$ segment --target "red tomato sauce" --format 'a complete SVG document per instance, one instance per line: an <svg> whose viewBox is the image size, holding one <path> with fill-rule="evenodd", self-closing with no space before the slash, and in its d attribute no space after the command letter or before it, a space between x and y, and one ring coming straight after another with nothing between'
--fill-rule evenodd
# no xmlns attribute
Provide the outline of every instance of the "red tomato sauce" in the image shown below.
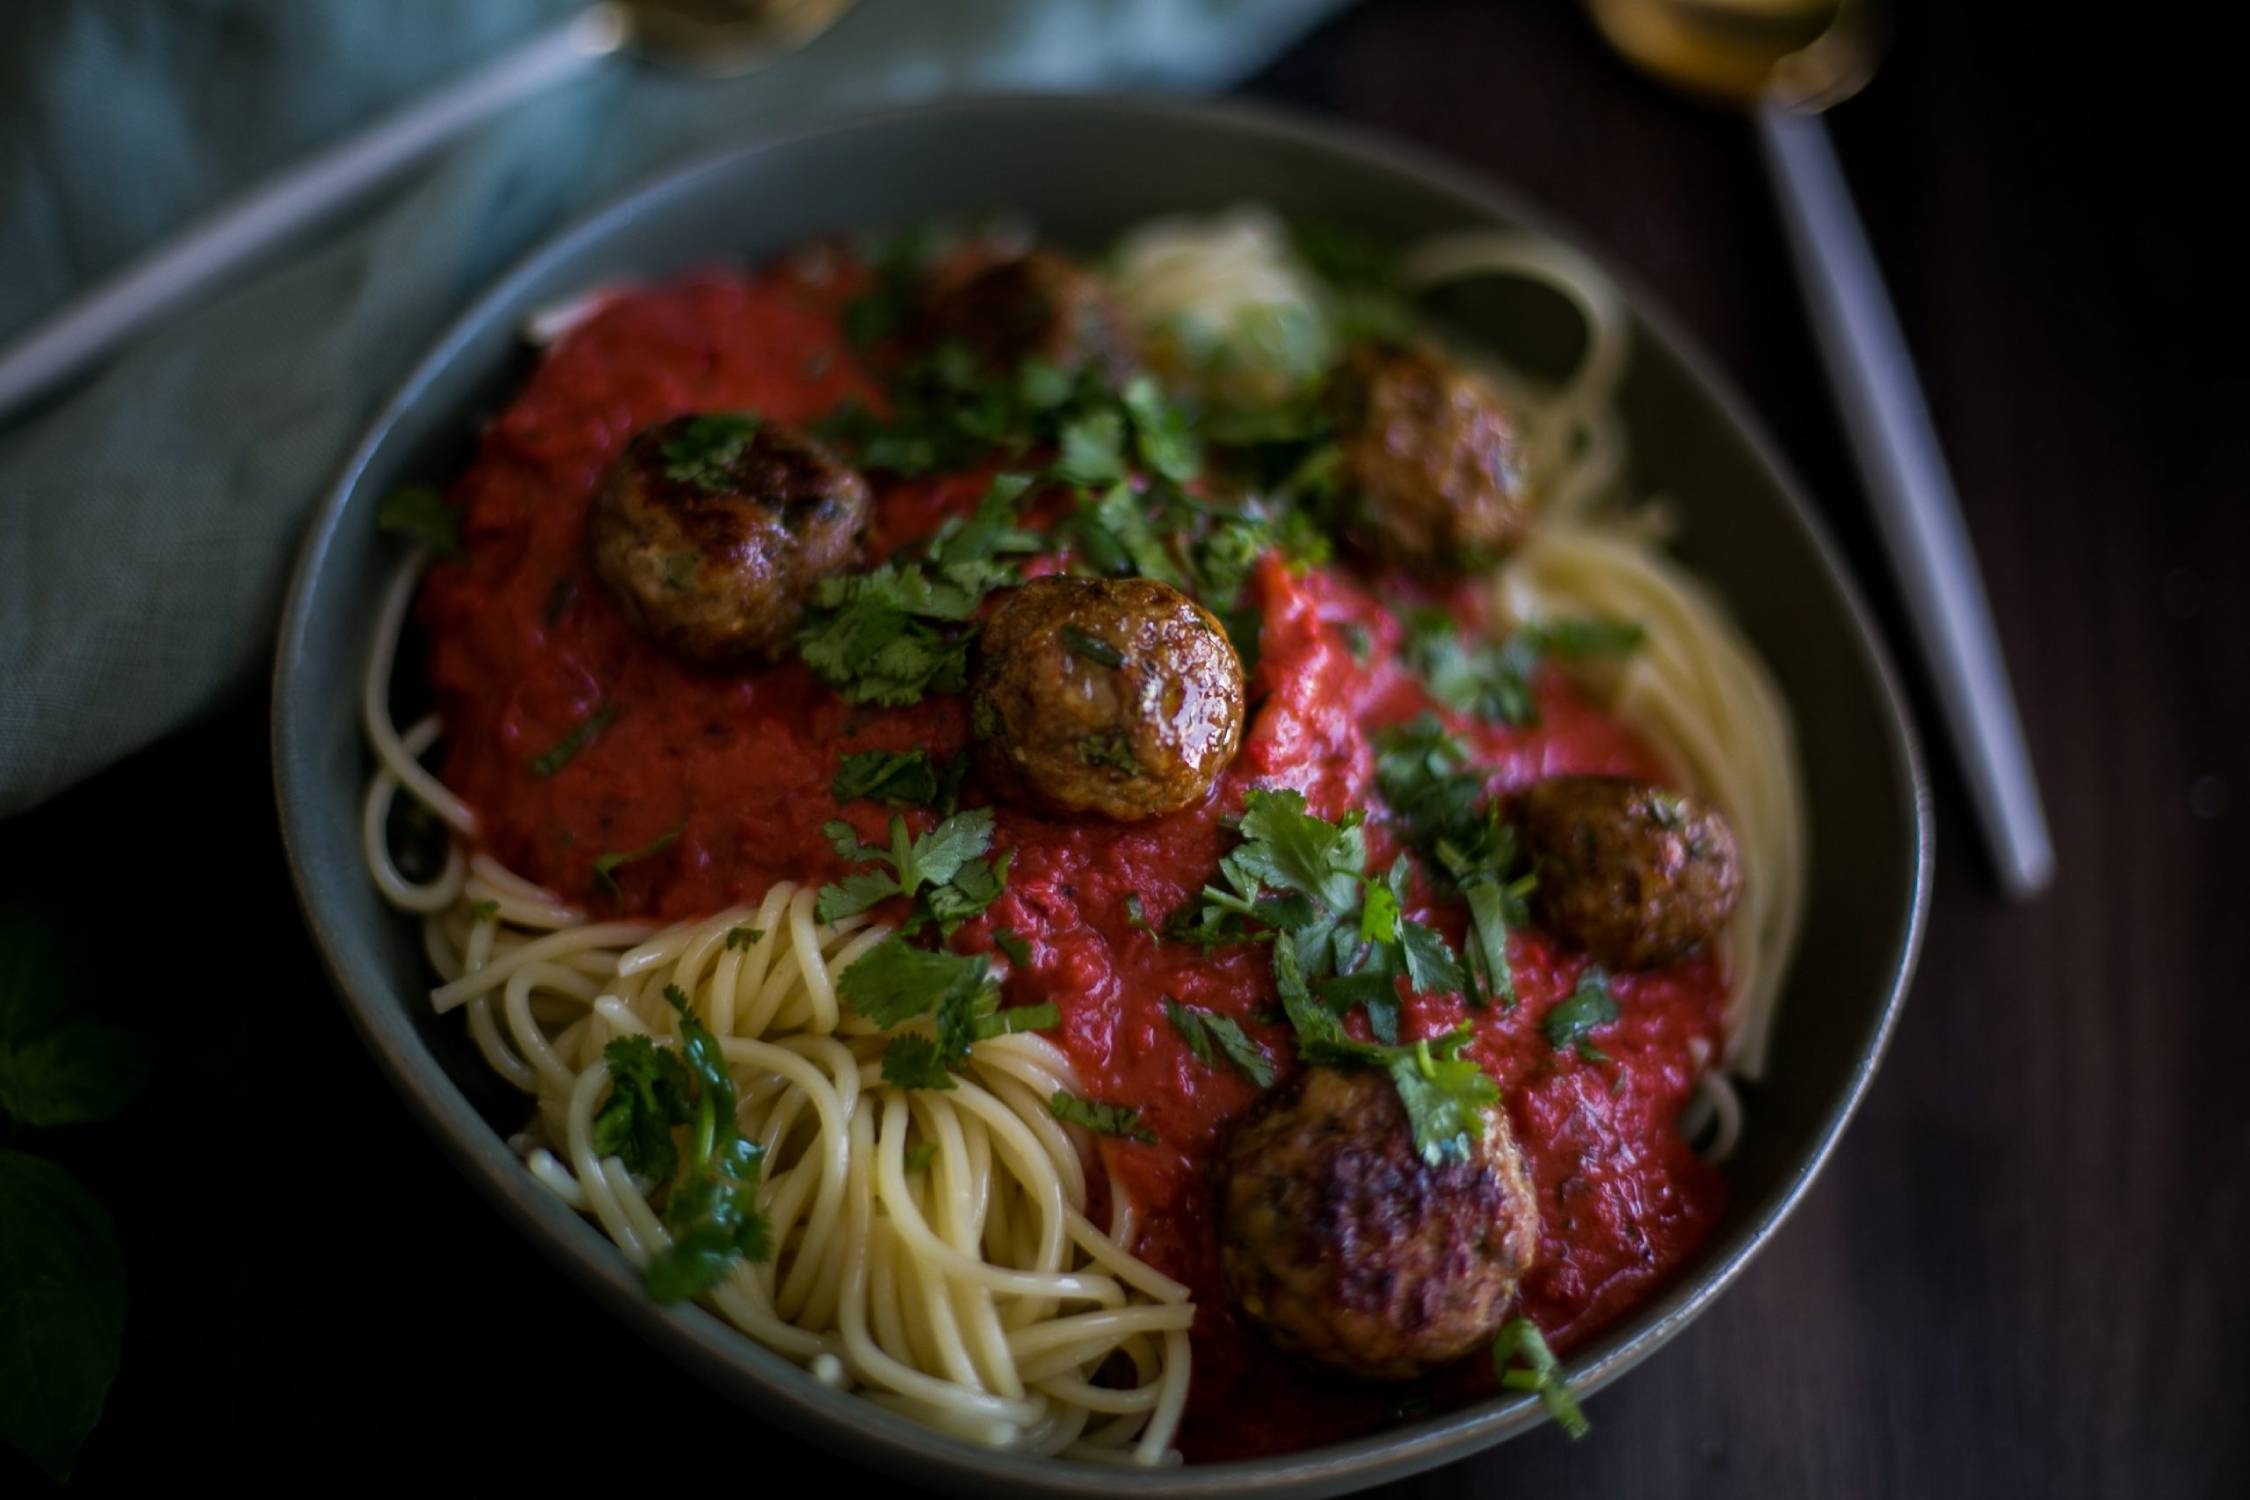
<svg viewBox="0 0 2250 1500"><path fill-rule="evenodd" d="M691 917L757 898L775 880L827 882L841 871L821 823L841 817L877 841L890 814L865 802L839 807L829 788L843 754L875 748L955 755L969 742L964 699L937 695L902 710L849 706L798 663L723 675L677 662L631 628L586 563L585 511L605 469L640 428L688 411L753 409L780 421L811 421L850 396L878 405L881 395L839 331L839 312L864 275L818 251L753 276L721 271L614 295L549 353L453 489L467 557L432 568L418 612L430 638L429 673L447 731L444 778L479 814L481 840L501 862L583 904L590 914ZM1479 754L1495 791L1574 771L1661 777L1654 755L1628 730L1552 674L1539 681L1540 724L1500 730L1443 711L1394 659L1400 627L1362 582L1335 568L1295 572L1269 556L1249 585L1265 619L1242 749L1203 805L1141 824L1057 820L1001 805L992 849L1015 852L1004 894L952 940L960 951L991 951L997 927L1023 936L1032 962L1003 979L1007 1003L1057 1002L1067 1050L1090 1097L1137 1107L1158 1143L1100 1142L1114 1180L1138 1205L1141 1256L1192 1287L1198 1303L1192 1394L1180 1444L1191 1460L1246 1456L1335 1440L1386 1425L1404 1405L1447 1405L1492 1387L1489 1362L1477 1359L1413 1387L1376 1387L1313 1370L1278 1353L1232 1314L1220 1281L1209 1167L1226 1129L1258 1091L1227 1066L1200 1063L1164 1017L1163 996L1235 1017L1285 1074L1294 1067L1289 1028L1258 1019L1277 1004L1263 946L1200 951L1136 927L1128 898L1156 925L1212 879L1247 789L1294 786L1323 818L1366 808L1370 869L1387 865L1399 847L1373 789L1376 732L1432 709ZM1555 1051L1539 1028L1547 1009L1572 992L1586 960L1530 930L1509 938L1519 1001L1511 1010L1470 1011L1454 996L1410 999L1405 1035L1475 1027L1472 1052L1499 1083L1539 1192L1543 1235L1520 1306L1561 1350L1593 1333L1666 1278L1716 1222L1724 1183L1684 1145L1673 1123L1691 1091L1697 1046L1716 1048L1727 984L1714 957L1613 980L1621 1017L1598 1036L1607 1063ZM971 507L987 484L981 474L878 486L870 561ZM615 717L560 768L541 776L533 763L601 709ZM1424 889L1408 912L1460 942L1465 916ZM594 875L600 855L663 846L614 870L614 892Z"/></svg>

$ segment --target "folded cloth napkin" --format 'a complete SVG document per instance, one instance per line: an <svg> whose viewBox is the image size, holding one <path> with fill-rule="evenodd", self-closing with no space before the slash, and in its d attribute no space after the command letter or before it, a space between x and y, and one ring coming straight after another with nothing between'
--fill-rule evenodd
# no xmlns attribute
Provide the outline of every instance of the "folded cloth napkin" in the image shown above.
<svg viewBox="0 0 2250 1500"><path fill-rule="evenodd" d="M1005 88L1214 88L1236 79L1275 52L1336 0L865 0L809 48L752 77L716 84L617 62L506 115L313 242L150 332L92 381L0 434L0 815L23 810L187 722L262 674L292 553L307 511L373 410L469 297L539 238L671 160L757 129L823 112ZM0 10L0 313L0 339L270 170L576 8L572 0L21 0Z"/></svg>

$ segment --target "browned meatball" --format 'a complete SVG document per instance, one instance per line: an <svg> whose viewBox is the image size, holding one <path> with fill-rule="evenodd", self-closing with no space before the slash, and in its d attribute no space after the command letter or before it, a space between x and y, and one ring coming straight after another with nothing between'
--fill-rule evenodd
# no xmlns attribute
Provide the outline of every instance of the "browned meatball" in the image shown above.
<svg viewBox="0 0 2250 1500"><path fill-rule="evenodd" d="M1463 571L1488 565L1516 544L1527 527L1529 512L1513 423L1491 383L1451 357L1427 345L1376 344L1359 347L1344 360L1331 387L1339 429L1339 483L1346 497L1353 539L1383 560L1403 565Z"/></svg>
<svg viewBox="0 0 2250 1500"><path fill-rule="evenodd" d="M1266 1098L1236 1130L1222 1159L1219 1197L1222 1269L1236 1305L1283 1347L1366 1378L1405 1379L1465 1354L1494 1337L1538 1246L1539 1212L1528 1172L1503 1110L1495 1108L1466 1158L1433 1168L1418 1150L1392 1080L1380 1071L1343 1072L1316 1066Z"/></svg>
<svg viewBox="0 0 2250 1500"><path fill-rule="evenodd" d="M994 794L1057 813L1093 812L1125 821L1153 817L1200 802L1238 749L1245 708L1242 668L1223 628L1206 610L1173 588L1144 579L1097 580L1051 577L1031 581L1003 596L980 633L972 715L979 772Z"/></svg>
<svg viewBox="0 0 2250 1500"><path fill-rule="evenodd" d="M1565 775L1537 783L1519 797L1516 811L1538 876L1534 899L1540 922L1605 965L1622 970L1648 969L1675 962L1709 939L1725 922L1740 895L1742 876L1735 838L1721 816L1686 795L1627 778Z"/></svg>
<svg viewBox="0 0 2250 1500"><path fill-rule="evenodd" d="M677 655L718 667L780 657L788 648L816 580L854 564L871 501L867 483L817 442L794 428L748 415L708 414L677 418L640 432L612 467L588 514L588 540L593 567L637 627Z"/></svg>
<svg viewBox="0 0 2250 1500"><path fill-rule="evenodd" d="M1005 373L1033 357L1071 372L1091 369L1112 385L1122 385L1132 372L1135 352L1124 319L1098 275L1067 258L1048 250L1037 250L987 266L953 287L937 292L924 312L921 331L929 344L961 343L976 352L989 371Z"/></svg>

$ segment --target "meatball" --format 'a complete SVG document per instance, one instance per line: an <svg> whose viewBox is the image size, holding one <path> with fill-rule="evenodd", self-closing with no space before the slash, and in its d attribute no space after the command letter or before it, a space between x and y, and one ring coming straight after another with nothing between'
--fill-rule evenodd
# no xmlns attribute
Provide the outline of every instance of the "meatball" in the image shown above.
<svg viewBox="0 0 2250 1500"><path fill-rule="evenodd" d="M1502 1110L1494 1109L1466 1158L1433 1168L1418 1151L1394 1084L1386 1073L1314 1067L1264 1099L1235 1131L1222 1158L1219 1200L1222 1271L1235 1305L1283 1347L1368 1379L1406 1379L1466 1353L1493 1338L1536 1252L1540 1220L1529 1172Z"/></svg>
<svg viewBox="0 0 2250 1500"><path fill-rule="evenodd" d="M993 793L1054 813L1093 812L1124 821L1159 816L1201 801L1238 748L1245 709L1241 664L1223 628L1206 610L1173 588L1143 579L1037 578L1005 594L982 628L973 689L972 718L978 770Z"/></svg>
<svg viewBox="0 0 2250 1500"><path fill-rule="evenodd" d="M1565 775L1534 784L1517 799L1517 817L1536 869L1535 910L1542 924L1613 969L1632 970L1660 967L1681 959L1712 936L1730 915L1741 892L1742 876L1735 838L1722 817L1688 796L1633 779Z"/></svg>
<svg viewBox="0 0 2250 1500"><path fill-rule="evenodd" d="M871 501L867 482L803 432L749 415L707 414L680 417L640 432L612 467L589 511L588 537L592 566L637 627L679 657L725 667L785 654L815 582L855 563Z"/></svg>
<svg viewBox="0 0 2250 1500"><path fill-rule="evenodd" d="M1135 354L1123 316L1098 275L1053 251L1035 250L1016 258L998 261L933 296L922 317L922 337L931 344L958 343L976 352L989 372L1008 373L1033 357L1073 373L1090 369L1112 385L1122 385L1132 372Z"/></svg>
<svg viewBox="0 0 2250 1500"><path fill-rule="evenodd" d="M1359 347L1344 360L1331 386L1339 433L1339 482L1348 502L1351 534L1360 547L1393 564L1465 571L1489 565L1517 543L1528 525L1529 511L1513 423L1491 383L1451 357L1427 345L1376 344Z"/></svg>

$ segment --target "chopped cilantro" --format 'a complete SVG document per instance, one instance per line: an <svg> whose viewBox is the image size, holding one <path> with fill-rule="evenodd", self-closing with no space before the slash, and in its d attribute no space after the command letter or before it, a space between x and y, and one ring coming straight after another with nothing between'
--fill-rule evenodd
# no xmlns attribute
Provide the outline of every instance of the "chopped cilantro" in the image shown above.
<svg viewBox="0 0 2250 1500"><path fill-rule="evenodd" d="M598 881L614 895L622 895L621 889L615 877L615 871L621 867L653 856L669 848L677 841L684 829L684 821L645 846L633 850L602 853L594 862L593 869Z"/></svg>
<svg viewBox="0 0 2250 1500"><path fill-rule="evenodd" d="M994 815L991 807L968 809L943 820L919 838L910 837L904 819L895 813L889 821L889 848L861 844L851 825L835 820L822 826L839 856L847 862L889 865L889 870L873 869L849 874L839 883L821 887L815 913L825 923L858 914L895 895L917 899L917 908L902 930L910 932L933 920L947 934L991 904L1003 887L1008 860L1006 856L995 866L979 858L990 846Z"/></svg>
<svg viewBox="0 0 2250 1500"><path fill-rule="evenodd" d="M1184 414L1167 400L1153 379L1143 374L1130 381L1122 394L1122 403L1132 427L1136 451L1145 467L1175 484L1187 484L1199 475L1201 460L1196 443Z"/></svg>
<svg viewBox="0 0 2250 1500"><path fill-rule="evenodd" d="M899 706L914 703L930 692L957 693L965 689L970 638L967 622L988 591L1015 581L1015 569L1001 558L1038 549L1040 539L1015 528L1015 507L1031 481L1020 475L999 475L969 521L941 528L917 559L889 561L868 572L821 579L798 640L799 652L813 672L850 702Z"/></svg>
<svg viewBox="0 0 2250 1500"><path fill-rule="evenodd" d="M938 1148L936 1143L926 1141L907 1148L903 1154L903 1170L911 1175L926 1171L936 1157Z"/></svg>
<svg viewBox="0 0 2250 1500"><path fill-rule="evenodd" d="M604 730L617 719L620 709L615 702L604 702L591 714L572 728L548 750L530 762L533 775L544 778L553 776L573 759Z"/></svg>
<svg viewBox="0 0 2250 1500"><path fill-rule="evenodd" d="M499 915L500 907L498 900L487 898L470 903L469 909L473 919L479 921L496 921Z"/></svg>
<svg viewBox="0 0 2250 1500"><path fill-rule="evenodd" d="M1537 1393L1549 1415L1574 1442L1584 1437L1591 1427L1569 1389L1557 1361L1535 1324L1520 1316L1504 1323L1492 1346L1492 1360L1503 1387Z"/></svg>
<svg viewBox="0 0 2250 1500"><path fill-rule="evenodd" d="M1059 1009L1052 1003L1003 1010L985 957L921 949L894 935L866 952L838 977L838 991L855 1011L888 1030L923 1017L934 1017L933 1035L913 1031L892 1038L882 1063L884 1081L903 1088L953 1089L952 1073L965 1061L974 1042L1026 1030L1053 1029L1061 1024Z"/></svg>
<svg viewBox="0 0 2250 1500"><path fill-rule="evenodd" d="M702 414L689 418L659 444L658 453L665 478L713 493L730 488L733 469L758 431L762 421L755 413ZM678 588L684 581L672 579L672 560L667 561L667 578Z"/></svg>
<svg viewBox="0 0 2250 1500"><path fill-rule="evenodd" d="M1009 959L1012 965L1019 969L1028 970L1032 967L1032 955L1028 945L1022 937L1011 928L1002 927L994 930L992 936L995 947Z"/></svg>
<svg viewBox="0 0 2250 1500"><path fill-rule="evenodd" d="M1121 668L1125 660L1121 651L1110 643L1073 624L1066 624L1061 628L1060 636L1067 651L1072 655L1112 669Z"/></svg>
<svg viewBox="0 0 2250 1500"><path fill-rule="evenodd" d="M1599 617L1526 622L1497 640L1465 640L1444 610L1426 607L1412 610L1405 617L1404 659L1422 676L1432 695L1453 709L1517 728L1539 722L1534 685L1539 668L1550 658L1573 660L1629 653L1644 640L1639 625Z"/></svg>
<svg viewBox="0 0 2250 1500"><path fill-rule="evenodd" d="M1102 732L1085 736L1076 742L1076 754L1080 763L1090 767L1105 768L1135 779L1144 774L1129 742L1121 733Z"/></svg>
<svg viewBox="0 0 2250 1500"><path fill-rule="evenodd" d="M957 758L940 766L925 751L899 752L876 750L844 755L830 790L840 804L862 799L893 807L917 806L950 808L966 769L966 760Z"/></svg>
<svg viewBox="0 0 2250 1500"><path fill-rule="evenodd" d="M1058 1089L1049 1100L1051 1112L1060 1120L1083 1127L1096 1133L1114 1136L1154 1145L1156 1138L1143 1122L1138 1110L1089 1100Z"/></svg>
<svg viewBox="0 0 2250 1500"><path fill-rule="evenodd" d="M411 485L393 491L378 504L375 519L379 530L401 537L443 558L458 558L464 555L459 536L459 511L446 503L437 489L424 485Z"/></svg>
<svg viewBox="0 0 2250 1500"><path fill-rule="evenodd" d="M1188 1006L1168 995L1162 998L1166 1017L1194 1055L1208 1066L1221 1057L1258 1088L1270 1087L1275 1072L1271 1061L1234 1019L1209 1010Z"/></svg>
<svg viewBox="0 0 2250 1500"><path fill-rule="evenodd" d="M747 951L767 936L764 930L745 926L738 926L728 929L725 941L725 949Z"/></svg>
<svg viewBox="0 0 2250 1500"><path fill-rule="evenodd" d="M1609 1061L1608 1056L1587 1039L1594 1030L1618 1019L1620 1012L1613 995L1607 973L1600 966L1589 966L1583 972L1573 993L1550 1009L1542 1021L1542 1029L1551 1046L1558 1051L1574 1049L1581 1059L1593 1062Z"/></svg>
<svg viewBox="0 0 2250 1500"><path fill-rule="evenodd" d="M698 1021L686 994L674 985L664 991L679 1016L679 1048L660 1048L647 1035L618 1038L604 1050L612 1085L610 1097L596 1114L593 1131L596 1150L619 1158L636 1175L667 1180L662 1218L672 1242L651 1256L642 1274L650 1294L662 1303L686 1300L713 1288L741 1262L761 1262L772 1254L770 1230L756 1203L764 1149L741 1136L736 1124L736 1091L717 1039ZM685 1130L685 1153L674 1129Z"/></svg>

